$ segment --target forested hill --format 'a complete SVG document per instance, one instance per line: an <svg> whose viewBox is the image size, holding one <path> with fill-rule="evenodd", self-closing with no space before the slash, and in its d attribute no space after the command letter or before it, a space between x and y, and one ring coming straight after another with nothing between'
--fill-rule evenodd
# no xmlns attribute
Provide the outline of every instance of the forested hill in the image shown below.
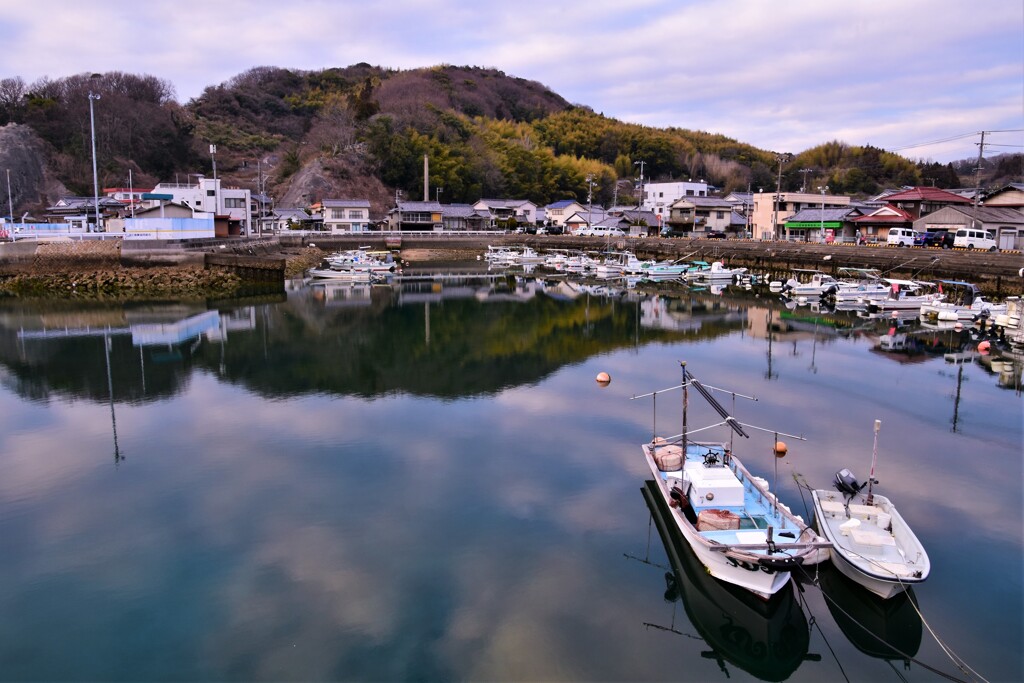
<svg viewBox="0 0 1024 683"><path fill-rule="evenodd" d="M723 136L679 127L661 129L620 122L565 100L539 83L507 75L495 69L443 66L402 71L361 64L309 72L261 66L208 89L185 105L176 102L172 84L150 76L113 72L91 77L87 74L27 84L18 77L0 79L0 124L26 124L43 140L48 173L72 192L91 195L89 92L95 93L96 143L101 187L126 186L129 168L137 188L174 180L185 182L189 173L212 173L209 145L215 144L218 175L228 184L266 190L282 206L310 203L326 198L369 198L376 213L392 205L397 191L410 200L423 198L423 155L430 157L430 194L444 202L469 202L484 197L524 197L542 205L561 198L585 199L592 188L594 204L610 204L618 193L630 193L642 160L645 180L702 178L726 191L775 187L777 166L775 154ZM961 182L953 165L917 163L884 150L831 141L798 153L783 165L783 189L828 184L832 193L867 195L885 187L926 184L954 188ZM55 200L39 188L19 187L15 210L35 210ZM1007 174L1021 173L1010 164ZM987 180L999 183L998 172Z"/></svg>

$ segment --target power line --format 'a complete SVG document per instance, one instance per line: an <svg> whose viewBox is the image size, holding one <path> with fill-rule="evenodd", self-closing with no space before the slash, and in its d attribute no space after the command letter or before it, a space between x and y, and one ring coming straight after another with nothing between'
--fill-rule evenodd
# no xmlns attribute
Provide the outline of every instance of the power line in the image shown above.
<svg viewBox="0 0 1024 683"><path fill-rule="evenodd" d="M895 152L910 149L935 145L976 136L981 133L976 131L974 132L966 133L927 142L918 143L896 148L889 150ZM1003 133L1024 132L1024 129L1004 129L1000 130L984 131L987 133ZM992 146L993 142L988 145Z"/></svg>

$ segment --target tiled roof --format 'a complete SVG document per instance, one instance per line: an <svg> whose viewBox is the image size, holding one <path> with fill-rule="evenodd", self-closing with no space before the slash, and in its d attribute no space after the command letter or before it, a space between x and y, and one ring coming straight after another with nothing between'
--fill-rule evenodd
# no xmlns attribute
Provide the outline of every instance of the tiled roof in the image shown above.
<svg viewBox="0 0 1024 683"><path fill-rule="evenodd" d="M560 200L547 205L543 208L551 209L566 208L572 204L577 203L575 199L566 199L564 200Z"/></svg>
<svg viewBox="0 0 1024 683"><path fill-rule="evenodd" d="M443 212L443 207L439 202L435 201L398 201L397 210L404 212Z"/></svg>
<svg viewBox="0 0 1024 683"><path fill-rule="evenodd" d="M370 204L369 200L355 200L333 199L324 199L322 202L323 207L328 208L370 208Z"/></svg>
<svg viewBox="0 0 1024 683"><path fill-rule="evenodd" d="M938 188L930 187L915 187L910 189L888 195L884 197L887 202L891 203L895 201L925 201L934 202L957 203L962 204L971 203L971 200L962 196Z"/></svg>
<svg viewBox="0 0 1024 683"><path fill-rule="evenodd" d="M852 219L856 220L855 214L861 213L856 209L848 207L826 207L823 212L820 207L809 207L801 210L786 219L786 222L804 222L827 221L833 222L840 221L844 221Z"/></svg>

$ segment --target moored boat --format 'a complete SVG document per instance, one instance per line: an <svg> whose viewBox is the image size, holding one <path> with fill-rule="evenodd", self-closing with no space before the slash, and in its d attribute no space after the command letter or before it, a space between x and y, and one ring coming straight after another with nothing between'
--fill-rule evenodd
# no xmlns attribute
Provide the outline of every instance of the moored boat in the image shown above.
<svg viewBox="0 0 1024 683"><path fill-rule="evenodd" d="M859 484L847 468L835 474L835 490L811 490L816 528L831 543L830 556L833 564L840 572L882 598L887 599L926 579L930 571L930 561L922 544L888 498L871 492L874 481L874 464L877 457L877 436L881 421L875 420L875 448L868 482ZM861 492L866 485L869 490Z"/></svg>
<svg viewBox="0 0 1024 683"><path fill-rule="evenodd" d="M944 300L926 303L921 306L919 316L923 319L957 321L969 321L983 318L991 320L1007 311L1007 304L998 304L985 299L976 285L967 282L946 280L939 281L940 290L946 295Z"/></svg>
<svg viewBox="0 0 1024 683"><path fill-rule="evenodd" d="M766 480L752 475L726 443L692 441L688 438L684 414L684 432L680 436L667 439L656 438L642 445L642 451L664 504L671 509L673 522L708 572L716 578L746 589L766 599L781 590L790 579L790 572L803 565L817 564L826 557L828 544L770 492ZM693 385L726 420L722 423L744 437L749 436L742 427L686 369L684 364L682 390Z"/></svg>

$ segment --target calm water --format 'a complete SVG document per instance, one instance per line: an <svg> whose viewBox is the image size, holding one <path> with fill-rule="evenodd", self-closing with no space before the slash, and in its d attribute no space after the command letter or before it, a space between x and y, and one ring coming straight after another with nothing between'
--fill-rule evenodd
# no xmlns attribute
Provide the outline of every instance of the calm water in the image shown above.
<svg viewBox="0 0 1024 683"><path fill-rule="evenodd" d="M629 397L676 384L681 360L703 382L759 398L735 401L736 416L750 424L801 435L781 462L771 458L772 435L759 432L734 447L750 469L768 478L797 512L805 509L794 474L821 488L845 465L863 480L870 465L873 419L882 419L876 490L894 499L929 551L933 574L914 594L928 627L982 676L992 681L1022 680L1022 405L1020 360L942 355L973 350L968 334L782 308L773 297L683 292L673 297L501 279L490 282L409 283L401 287L294 287L285 299L196 305L0 304L0 678L7 680L507 680L512 681L937 680L925 664L964 680L906 600L883 606L823 569L819 579L836 603L811 584L765 606L704 576L683 547L663 542L641 490L649 476L638 445L652 436L680 431L680 395L632 401ZM691 396L690 425L715 422L715 414ZM851 618L885 637L887 648L858 630ZM593 381L601 370L613 376L607 388Z"/></svg>

